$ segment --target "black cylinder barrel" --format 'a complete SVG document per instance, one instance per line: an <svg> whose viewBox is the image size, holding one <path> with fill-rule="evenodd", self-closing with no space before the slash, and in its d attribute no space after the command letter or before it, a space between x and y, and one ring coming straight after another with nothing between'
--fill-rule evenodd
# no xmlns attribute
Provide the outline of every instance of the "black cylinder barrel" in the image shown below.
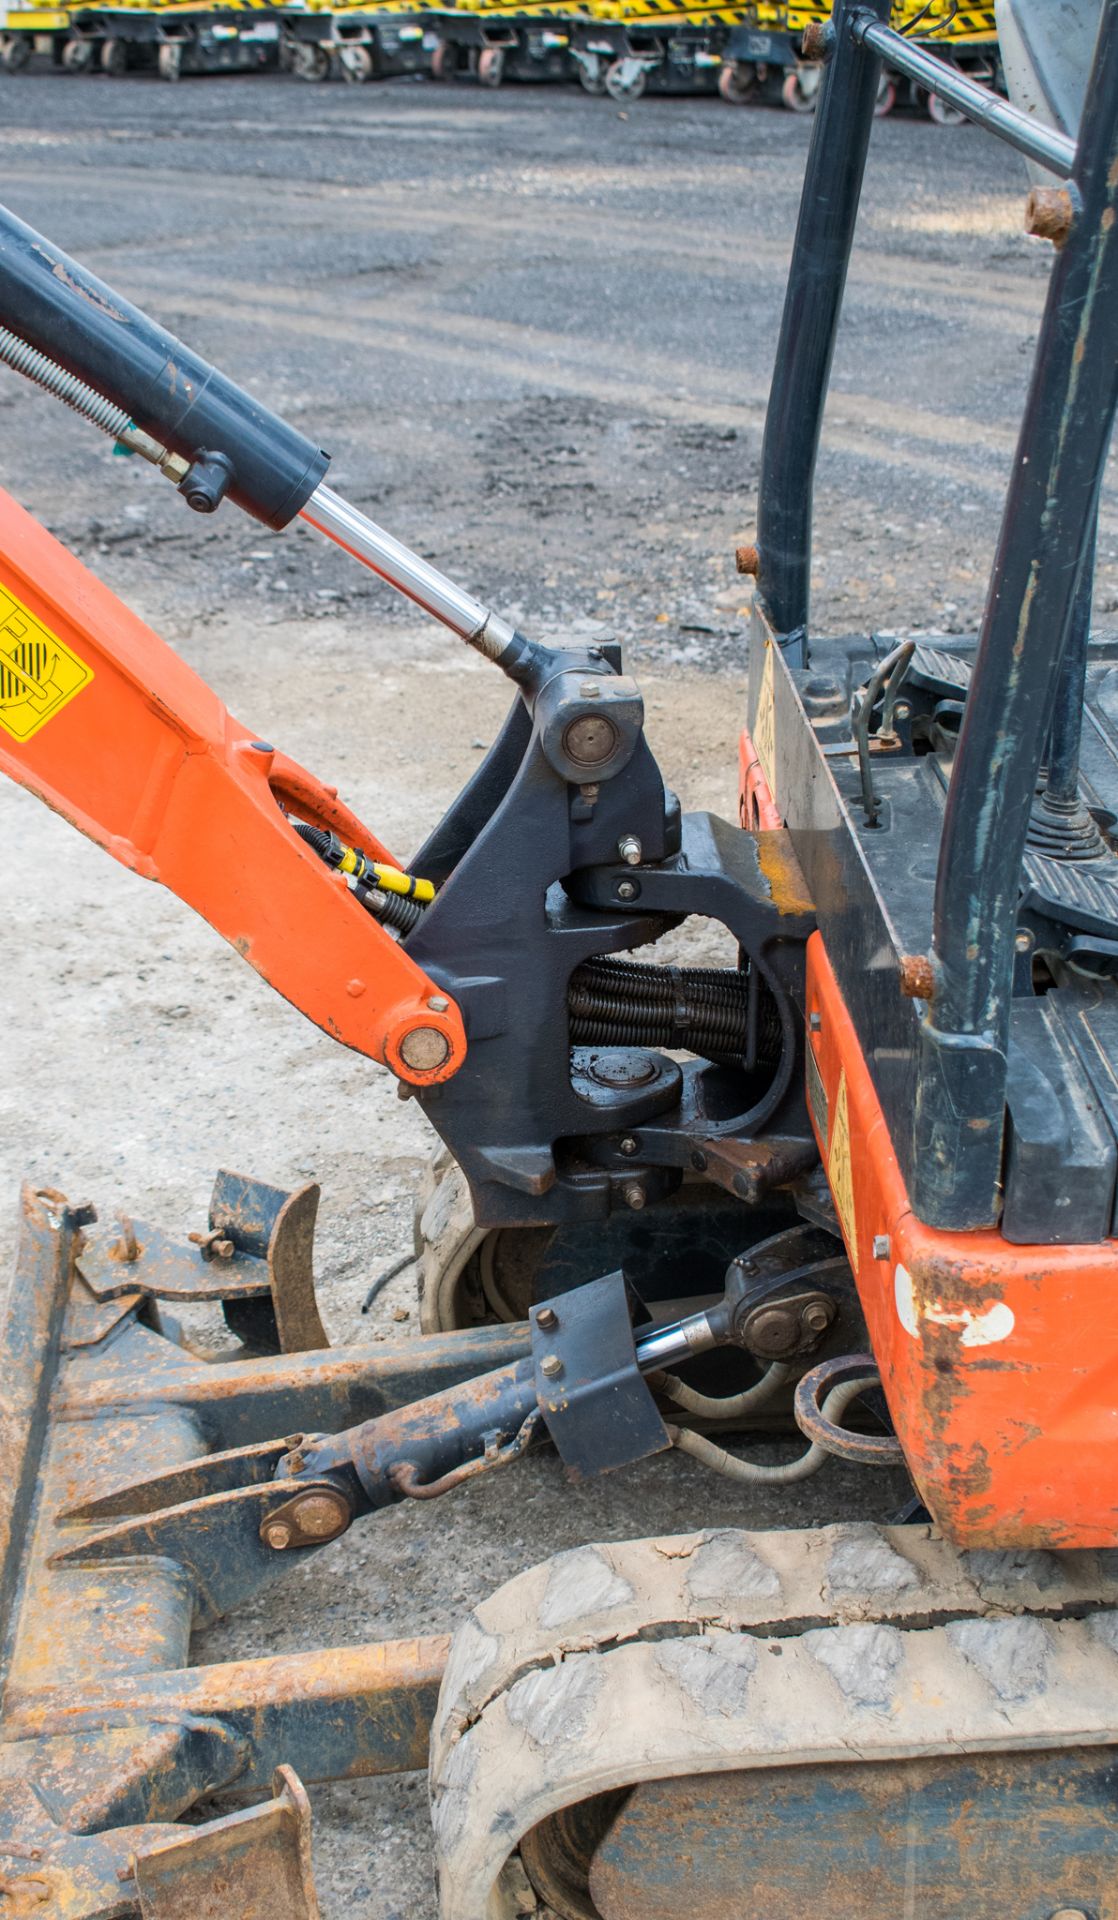
<svg viewBox="0 0 1118 1920"><path fill-rule="evenodd" d="M195 462L203 454L224 456L233 469L226 490L230 499L270 527L281 530L298 514L325 475L330 457L11 213L0 206L0 323L128 412L133 422L177 453Z"/></svg>

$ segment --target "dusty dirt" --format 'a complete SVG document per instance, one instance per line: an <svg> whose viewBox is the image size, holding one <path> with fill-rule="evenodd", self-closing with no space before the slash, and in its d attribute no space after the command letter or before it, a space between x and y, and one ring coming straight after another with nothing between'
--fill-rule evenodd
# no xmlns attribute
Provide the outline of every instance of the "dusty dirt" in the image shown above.
<svg viewBox="0 0 1118 1920"><path fill-rule="evenodd" d="M763 412L808 127L790 115L650 99L625 112L575 92L306 87L285 79L184 82L73 80L33 74L0 83L4 199L332 449L336 487L540 636L619 635L646 689L652 741L686 805L733 810L746 602L731 550L751 529ZM334 1342L408 1338L416 1329L411 1275L391 1283L368 1321L359 1310L368 1281L409 1244L411 1193L429 1138L384 1074L336 1048L266 988L208 928L10 787L0 792L4 1081L0 1097L0 1189L13 1197L22 1173L179 1229L199 1224L218 1163L291 1185L313 1174L324 1186L319 1262L323 1313ZM878 127L819 477L816 616L826 626L969 630L977 621L1045 283L1047 256L1020 234L1024 181L1016 161L975 134L899 117ZM0 478L210 680L235 713L329 780L406 856L475 765L506 704L498 677L305 528L274 537L228 508L209 524L192 517L166 485L6 372L0 378ZM483 1592L532 1561L590 1536L891 1511L896 1480L834 1468L794 1498L750 1497L670 1458L573 1494L544 1456L434 1508L394 1512L294 1570L288 1585L203 1638L199 1658L444 1630ZM423 1778L316 1789L316 1852L326 1920L429 1920L433 1912ZM1101 597L1115 587L1114 524L1104 519Z"/></svg>

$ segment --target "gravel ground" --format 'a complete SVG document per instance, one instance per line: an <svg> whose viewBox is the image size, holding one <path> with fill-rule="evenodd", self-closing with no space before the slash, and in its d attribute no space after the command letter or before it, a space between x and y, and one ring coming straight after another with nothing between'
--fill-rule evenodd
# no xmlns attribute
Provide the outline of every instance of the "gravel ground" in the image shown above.
<svg viewBox="0 0 1118 1920"><path fill-rule="evenodd" d="M78 80L36 73L0 81L3 199L333 450L335 487L537 634L621 636L647 690L652 741L686 805L732 810L745 626L732 546L751 531L763 414L808 127L793 116L702 101L647 100L625 112L575 91L306 87L283 77L185 82ZM319 1262L323 1311L334 1342L407 1338L415 1328L411 1275L390 1284L369 1323L358 1311L368 1280L409 1244L411 1193L428 1141L421 1116L363 1059L340 1052L260 983L210 930L11 788L0 793L4 880L0 949L6 1069L0 1096L0 1176L12 1196L22 1173L179 1229L199 1224L217 1163L293 1185L313 1172L324 1186ZM898 116L877 129L819 473L815 591L820 623L969 631L977 620L1048 270L1045 253L1020 234L1023 170L981 135ZM505 706L499 679L305 528L275 537L228 508L211 523L196 520L158 479L6 372L0 380L0 479L182 652L241 717L328 779L406 856L468 775ZM536 1559L581 1540L710 1525L887 1514L897 1502L896 1480L834 1469L793 1498L749 1498L670 1458L572 1494L550 1458L428 1509L397 1511L296 1569L285 1587L203 1638L201 1659L447 1629L482 1592ZM431 1920L425 1785L419 1776L316 1790L316 1851L325 1920ZM1104 516L1100 599L1116 591L1115 521Z"/></svg>

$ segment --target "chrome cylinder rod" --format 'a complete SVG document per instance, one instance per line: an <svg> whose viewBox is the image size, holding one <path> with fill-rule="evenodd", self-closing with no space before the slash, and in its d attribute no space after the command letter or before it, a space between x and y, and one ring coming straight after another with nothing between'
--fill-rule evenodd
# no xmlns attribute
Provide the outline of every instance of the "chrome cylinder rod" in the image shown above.
<svg viewBox="0 0 1118 1920"><path fill-rule="evenodd" d="M1044 168L1065 179L1073 174L1077 144L1064 134L1036 120L952 66L866 13L854 19L852 30L854 39L872 48L892 68L965 113L970 120L1001 139Z"/></svg>
<svg viewBox="0 0 1118 1920"><path fill-rule="evenodd" d="M715 1330L706 1312L699 1312L661 1327L638 1331L635 1343L637 1362L642 1374L671 1367L726 1342L726 1335Z"/></svg>
<svg viewBox="0 0 1118 1920"><path fill-rule="evenodd" d="M301 517L458 635L486 657L502 665L505 654L519 651L516 629L325 485L318 485L301 511Z"/></svg>

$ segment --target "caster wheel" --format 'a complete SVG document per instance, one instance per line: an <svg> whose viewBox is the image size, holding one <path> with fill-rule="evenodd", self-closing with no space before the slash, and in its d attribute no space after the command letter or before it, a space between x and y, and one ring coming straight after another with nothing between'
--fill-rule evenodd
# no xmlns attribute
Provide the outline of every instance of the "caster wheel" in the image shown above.
<svg viewBox="0 0 1118 1920"><path fill-rule="evenodd" d="M636 100L644 93L647 83L647 75L644 67L626 58L615 60L608 68L605 77L605 90L612 99L619 102Z"/></svg>
<svg viewBox="0 0 1118 1920"><path fill-rule="evenodd" d="M372 79L375 65L372 50L367 46L359 44L344 47L339 56L339 62L343 79L349 84L362 84Z"/></svg>
<svg viewBox="0 0 1118 1920"><path fill-rule="evenodd" d="M448 81L456 78L459 68L457 47L448 41L439 40L433 52L431 62L431 74L436 81Z"/></svg>
<svg viewBox="0 0 1118 1920"><path fill-rule="evenodd" d="M30 38L21 33L9 38L0 49L0 68L7 73L16 73L25 69L30 61L32 49Z"/></svg>
<svg viewBox="0 0 1118 1920"><path fill-rule="evenodd" d="M897 96L896 86L886 75L882 75L879 85L874 110L875 117L883 118L892 113L896 104Z"/></svg>
<svg viewBox="0 0 1118 1920"><path fill-rule="evenodd" d="M781 95L784 106L790 111L800 114L814 114L822 71L816 67L789 71L782 84Z"/></svg>
<svg viewBox="0 0 1118 1920"><path fill-rule="evenodd" d="M592 96L600 97L606 94L605 73L601 59L593 55L588 55L578 62L578 81L583 90Z"/></svg>
<svg viewBox="0 0 1118 1920"><path fill-rule="evenodd" d="M734 105L745 105L756 96L758 89L758 78L756 69L751 63L737 62L727 62L720 70L718 80L718 91L723 100Z"/></svg>
<svg viewBox="0 0 1118 1920"><path fill-rule="evenodd" d="M944 127L965 124L967 116L962 110L950 104L934 93L929 93L923 99L929 116L935 124Z"/></svg>
<svg viewBox="0 0 1118 1920"><path fill-rule="evenodd" d="M182 49L180 44L173 42L158 47L157 64L159 75L164 80L175 84L181 77Z"/></svg>
<svg viewBox="0 0 1118 1920"><path fill-rule="evenodd" d="M330 55L320 44L305 42L298 44L292 51L292 70L302 81L319 82L326 80L330 70Z"/></svg>
<svg viewBox="0 0 1118 1920"><path fill-rule="evenodd" d="M477 77L479 84L491 88L497 88L502 84L505 61L504 50L499 48L484 48L479 54L477 64Z"/></svg>
<svg viewBox="0 0 1118 1920"><path fill-rule="evenodd" d="M95 47L91 41L71 40L64 45L61 57L63 69L70 73L76 74L88 72L94 61Z"/></svg>
<svg viewBox="0 0 1118 1920"><path fill-rule="evenodd" d="M100 53L100 67L105 74L115 78L126 73L128 63L127 48L124 41L116 38L106 40L102 45Z"/></svg>

